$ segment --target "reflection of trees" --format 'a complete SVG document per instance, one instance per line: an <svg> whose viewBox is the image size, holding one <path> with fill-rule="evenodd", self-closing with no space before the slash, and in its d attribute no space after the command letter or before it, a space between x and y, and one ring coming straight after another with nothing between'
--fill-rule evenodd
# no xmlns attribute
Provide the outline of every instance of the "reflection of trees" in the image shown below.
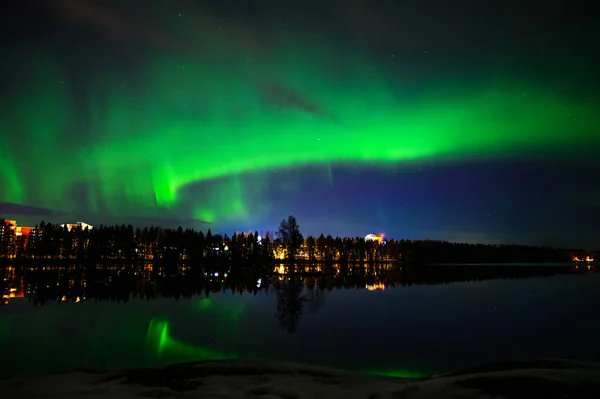
<svg viewBox="0 0 600 399"><path fill-rule="evenodd" d="M330 265L326 267L317 267L285 276L274 274L266 267L230 269L226 266L206 268L164 263L160 265L145 265L49 266L41 263L36 268L22 267L4 267L0 282L0 292L3 296L0 306L14 298L25 297L36 307L52 302L111 301L124 303L136 298L148 301L163 298L179 299L200 296L207 297L214 293L224 292L256 294L260 291L270 292L273 287L277 296L277 319L285 330L292 332L296 329L304 307L314 313L324 305L326 293L335 289L358 289L381 290L398 286L405 287L498 279L518 279L568 274L596 272L595 266L578 266L557 267L535 266L437 266L388 264L374 265ZM315 269L325 270L321 273L314 273Z"/></svg>
<svg viewBox="0 0 600 399"><path fill-rule="evenodd" d="M307 278L305 283L298 275L292 275L289 279L282 281L277 281L274 285L277 295L277 311L276 316L281 327L285 330L291 333L295 332L299 322L304 306L307 305L310 312L315 314L325 303L325 295L323 289L318 286L318 280L311 278Z"/></svg>
<svg viewBox="0 0 600 399"><path fill-rule="evenodd" d="M279 281L274 286L277 293L277 318L282 328L291 333L295 332L296 328L297 328L304 304L308 300L302 294L304 286L303 282L296 276L292 276L289 280Z"/></svg>
<svg viewBox="0 0 600 399"><path fill-rule="evenodd" d="M287 251L288 258L292 263L295 261L298 252L304 240L295 217L290 215L287 219L282 220L278 232L279 238L281 242Z"/></svg>
<svg viewBox="0 0 600 399"><path fill-rule="evenodd" d="M325 297L323 289L319 287L318 281L314 279L308 279L306 286L306 299L308 303L308 308L311 313L316 313L320 308L324 306L325 302Z"/></svg>

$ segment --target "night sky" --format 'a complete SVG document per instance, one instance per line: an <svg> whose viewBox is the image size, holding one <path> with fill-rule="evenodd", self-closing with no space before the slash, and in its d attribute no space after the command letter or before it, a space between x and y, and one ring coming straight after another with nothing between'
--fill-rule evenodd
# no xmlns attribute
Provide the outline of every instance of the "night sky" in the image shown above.
<svg viewBox="0 0 600 399"><path fill-rule="evenodd" d="M600 247L600 132L599 25L593 21L592 2L552 0L491 1L399 0L127 1L52 0L9 3L0 23L3 40L0 70L0 215L15 218L24 226L44 220L55 222L82 220L93 224L116 223L179 225L221 232L274 230L284 216L295 214L304 234L354 236L383 232L396 238L427 238L466 242L539 244L566 247Z"/></svg>

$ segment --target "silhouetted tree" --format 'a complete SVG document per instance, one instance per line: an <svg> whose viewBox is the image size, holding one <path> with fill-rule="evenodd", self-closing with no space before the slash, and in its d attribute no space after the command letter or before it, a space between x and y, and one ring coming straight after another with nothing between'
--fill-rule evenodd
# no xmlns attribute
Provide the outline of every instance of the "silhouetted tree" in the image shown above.
<svg viewBox="0 0 600 399"><path fill-rule="evenodd" d="M290 215L287 219L282 220L279 227L278 234L282 244L283 244L286 249L288 254L288 258L292 263L296 258L298 252L304 240L295 217Z"/></svg>
<svg viewBox="0 0 600 399"><path fill-rule="evenodd" d="M305 244L307 252L309 262L313 262L315 259L315 254L316 244L315 240L313 236L310 235L306 237Z"/></svg>
<svg viewBox="0 0 600 399"><path fill-rule="evenodd" d="M326 243L326 239L323 233L321 233L321 234L316 240L316 247L318 255L319 260L323 261L324 259L325 261Z"/></svg>

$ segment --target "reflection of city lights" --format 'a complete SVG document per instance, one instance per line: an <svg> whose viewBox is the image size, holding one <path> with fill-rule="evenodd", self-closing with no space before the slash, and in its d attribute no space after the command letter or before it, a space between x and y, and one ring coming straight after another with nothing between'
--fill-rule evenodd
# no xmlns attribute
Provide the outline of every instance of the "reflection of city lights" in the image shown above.
<svg viewBox="0 0 600 399"><path fill-rule="evenodd" d="M78 303L82 301L81 297L77 296L74 301L76 303ZM62 296L61 301L65 302L69 300L68 299L66 296Z"/></svg>
<svg viewBox="0 0 600 399"><path fill-rule="evenodd" d="M368 284L366 285L366 289L370 291L381 290L385 290L385 284L381 283L378 283L370 285Z"/></svg>
<svg viewBox="0 0 600 399"><path fill-rule="evenodd" d="M595 259L589 255L584 258L580 258L576 256L572 256L572 261L577 262L595 262Z"/></svg>

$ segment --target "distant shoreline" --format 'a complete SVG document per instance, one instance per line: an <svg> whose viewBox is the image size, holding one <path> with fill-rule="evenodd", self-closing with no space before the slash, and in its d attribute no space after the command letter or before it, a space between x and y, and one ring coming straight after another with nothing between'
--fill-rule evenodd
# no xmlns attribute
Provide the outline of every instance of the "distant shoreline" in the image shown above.
<svg viewBox="0 0 600 399"><path fill-rule="evenodd" d="M564 267L577 266L596 266L600 263L597 261L589 262L585 261L539 262L524 262L520 261L500 262L442 262L438 263L422 262L406 262L399 260L371 261L315 261L299 260L292 262L284 260L272 260L268 262L260 262L254 265L241 263L229 262L216 264L210 261L196 260L159 261L153 260L129 259L116 260L114 259L103 259L97 260L83 259L12 259L0 258L0 266L56 265L93 265L100 266L105 265L109 266L122 265L143 265L147 264L160 266L169 265L196 266L215 266L218 268L226 266L244 267L263 266L316 266L339 265L343 264L352 265L398 265L432 267L439 267L444 266L453 267L466 266L475 267L479 266L484 267L521 266L525 267L530 266Z"/></svg>

